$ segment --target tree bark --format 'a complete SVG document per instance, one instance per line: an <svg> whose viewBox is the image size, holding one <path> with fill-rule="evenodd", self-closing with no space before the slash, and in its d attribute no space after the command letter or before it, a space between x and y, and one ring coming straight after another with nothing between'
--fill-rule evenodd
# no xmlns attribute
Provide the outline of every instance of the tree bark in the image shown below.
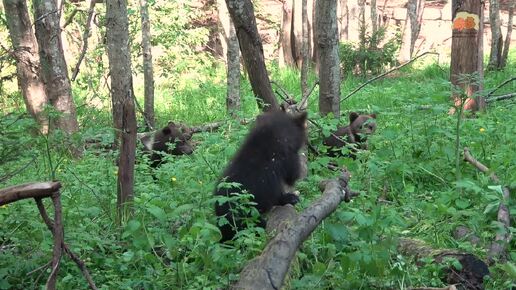
<svg viewBox="0 0 516 290"><path fill-rule="evenodd" d="M491 48L489 61L488 66L488 70L495 70L501 68L501 58L503 41L503 37L501 31L500 6L499 0L490 0L489 11L489 17L491 32Z"/></svg>
<svg viewBox="0 0 516 290"><path fill-rule="evenodd" d="M372 30L372 34L374 35L378 29L378 24L377 9L377 5L376 0L371 0L371 4L370 2L371 8L370 6L371 12L371 18Z"/></svg>
<svg viewBox="0 0 516 290"><path fill-rule="evenodd" d="M227 109L230 114L235 117L241 106L240 101L240 57L239 44L238 40L234 26L232 22L230 22L229 36L227 56Z"/></svg>
<svg viewBox="0 0 516 290"><path fill-rule="evenodd" d="M349 38L348 30L349 28L349 12L348 7L347 0L339 0L338 3L338 25L340 29L339 30L339 39L342 40L348 40Z"/></svg>
<svg viewBox="0 0 516 290"><path fill-rule="evenodd" d="M153 66L151 36L151 28L149 16L148 1L146 0L140 0L140 10L142 30L142 42L143 62L144 84L144 116L146 120L146 124L151 127L151 130L155 128L154 98L154 87Z"/></svg>
<svg viewBox="0 0 516 290"><path fill-rule="evenodd" d="M117 188L117 203L119 222L124 222L131 212L131 204L133 200L134 166L136 142L136 121L134 103L134 97L132 85L132 75L129 42L127 7L127 0L106 0L106 26L107 48L111 81L111 91L113 107L113 115L115 128L118 132L117 137L121 140Z"/></svg>
<svg viewBox="0 0 516 290"><path fill-rule="evenodd" d="M221 29L220 38L222 42L223 51L226 55L227 75L227 84L226 107L227 111L231 116L235 117L240 108L240 57L239 44L234 25L229 14L226 4L224 0L217 0L217 7L219 19Z"/></svg>
<svg viewBox="0 0 516 290"><path fill-rule="evenodd" d="M293 9L293 0L284 0L282 7L282 21L280 41L279 64L280 67L290 66L294 66L294 61L292 45L292 31Z"/></svg>
<svg viewBox="0 0 516 290"><path fill-rule="evenodd" d="M425 0L409 0L407 7L407 16L405 20L405 23L402 34L402 44L400 50L400 54L398 60L401 63L403 63L410 60L414 54L415 43L419 35L420 30L422 22L422 18L425 6Z"/></svg>
<svg viewBox="0 0 516 290"><path fill-rule="evenodd" d="M38 43L41 66L41 75L45 85L46 94L50 102L53 106L60 114L56 119L50 121L50 126L54 126L68 133L72 133L77 132L79 128L76 115L75 105L73 101L70 81L68 74L68 70L64 56L61 35L60 20L60 11L55 0L38 0L33 3L34 7L35 29L36 38Z"/></svg>
<svg viewBox="0 0 516 290"><path fill-rule="evenodd" d="M505 68L507 63L508 54L511 41L512 30L513 22L513 16L514 12L515 0L511 0L509 4L508 13L508 17L507 32L505 40L503 47L503 49L501 61L501 68Z"/></svg>
<svg viewBox="0 0 516 290"><path fill-rule="evenodd" d="M484 3L476 0L464 0L460 6L454 1L451 6L456 8L452 12L453 25L452 32L451 70L450 75L452 86L456 86L462 89L468 97L472 97L475 92L482 89L481 85L483 77L483 48L482 43L483 35L483 13ZM485 101L482 96L478 96L475 101L466 101L468 107L464 108L475 111L485 109ZM481 82L465 83L460 81L461 75L477 73ZM456 103L459 96L451 94Z"/></svg>
<svg viewBox="0 0 516 290"><path fill-rule="evenodd" d="M295 65L300 70L302 66L302 59L303 55L302 54L303 32L302 11L302 5L300 1L294 1L293 7L292 36L292 42L293 54Z"/></svg>
<svg viewBox="0 0 516 290"><path fill-rule="evenodd" d="M253 5L250 0L226 0L227 6L235 27L246 69L248 73L251 85L254 93L257 98L259 108L265 111L274 110L279 108L278 103L273 93L264 59L262 42L259 34L257 28Z"/></svg>
<svg viewBox="0 0 516 290"><path fill-rule="evenodd" d="M319 99L319 111L322 116L333 113L334 117L338 118L340 114L340 71L338 51L338 29L337 25L336 0L329 0L327 1L317 1L315 9L316 13L315 31L317 43L318 58L320 62L319 71L320 86Z"/></svg>
<svg viewBox="0 0 516 290"><path fill-rule="evenodd" d="M17 75L18 85L21 91L27 110L40 126L40 132L44 134L48 133L48 118L43 112L44 106L48 104L48 100L43 82L40 77L40 65L37 42L34 35L26 1L24 0L3 0L5 15L17 65Z"/></svg>
<svg viewBox="0 0 516 290"><path fill-rule="evenodd" d="M301 7L302 5L302 55L301 78L301 92L302 100L305 100L309 92L308 83L307 83L310 57L309 36L309 30L308 15L307 4L308 0L302 0ZM300 103L302 110L306 110L307 105L307 101L305 101Z"/></svg>

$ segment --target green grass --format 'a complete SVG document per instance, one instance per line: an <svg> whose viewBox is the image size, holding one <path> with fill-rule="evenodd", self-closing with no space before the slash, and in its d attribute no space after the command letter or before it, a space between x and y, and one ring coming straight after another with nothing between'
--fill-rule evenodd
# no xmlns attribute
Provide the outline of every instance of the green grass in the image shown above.
<svg viewBox="0 0 516 290"><path fill-rule="evenodd" d="M404 289L410 286L442 286L437 265L425 263L418 268L412 259L396 253L397 238L408 237L422 239L437 248L453 248L469 251L485 259L487 247L496 233L496 206L500 199L491 180L468 165L461 162L462 181L455 183L455 116L448 116L450 88L447 68L431 62L424 67L408 68L368 85L341 104L341 123L346 123L348 111L377 112L378 130L370 141L370 151L362 154L357 162L345 159L338 160L352 170L352 188L361 192L361 196L343 205L315 231L302 247L288 283L292 289ZM28 168L3 183L2 187L27 182L48 180L52 167L61 183L66 242L85 260L97 285L104 289L210 289L223 288L236 279L241 268L265 246L265 238L256 239L252 228L231 248L219 245L213 210L212 192L217 178L246 135L248 127L230 121L217 132L196 134L193 139L199 144L192 156L173 157L156 172L157 181L152 179L149 169L141 157L136 167L135 216L123 229L115 225L116 183L116 153L92 147L86 150L82 159L74 160L67 158L66 146L58 136L52 136L47 140L27 134L31 119L16 117L24 110L19 95L7 88L2 95L2 111L14 113L2 119L2 146L11 150L12 160L3 160L0 176L19 168L35 158ZM48 272L26 274L51 260L52 236L41 222L33 201L27 200L0 208L0 289L38 287L44 284ZM194 125L228 118L225 111L225 81L223 68L213 68L182 78L176 83L158 77L156 95L156 113L159 126L172 120ZM461 147L467 146L479 160L495 171L505 185L516 187L516 107L514 101L502 101L490 105L486 114L464 120L460 131ZM82 139L98 138L107 144L111 139L110 102L105 89L99 89L100 106L96 109L90 105L87 89L75 89ZM298 209L303 209L319 196L318 181L335 175L324 167L330 160L325 157L310 156L309 177L296 186L304 195ZM492 268L493 275L486 289L507 289L514 278L511 268L516 262L516 252L513 241L509 249L509 262ZM81 289L87 287L79 271L69 259L64 258L59 277L58 289ZM270 67L271 78L299 100L300 94L298 72ZM505 71L485 73L485 88L491 88L516 73L513 56ZM450 233L459 224L467 225L481 240L479 247L454 239ZM259 113L249 85L243 78L242 87L243 116L251 117ZM309 100L310 117L327 128L331 123L317 116L317 87ZM341 95L346 95L365 80L350 78L342 82ZM321 133L312 128L309 139L316 147L321 144ZM135 81L137 98L143 103L141 81L138 77ZM516 82L505 86L501 92L516 92ZM433 105L427 110L417 109L422 105ZM516 210L513 200L510 207L514 217ZM457 194L457 186L462 187L462 194ZM309 87L316 77L310 75Z"/></svg>

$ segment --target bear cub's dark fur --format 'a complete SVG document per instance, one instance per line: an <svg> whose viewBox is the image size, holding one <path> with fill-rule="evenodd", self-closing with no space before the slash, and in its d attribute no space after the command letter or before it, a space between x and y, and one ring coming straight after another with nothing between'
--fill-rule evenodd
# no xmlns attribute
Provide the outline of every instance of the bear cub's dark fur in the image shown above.
<svg viewBox="0 0 516 290"><path fill-rule="evenodd" d="M143 135L140 139L144 146L144 151L150 154L151 167L156 168L162 163L162 153L174 155L188 155L193 153L193 148L189 141L191 140L192 134L191 129L184 125L171 122L167 126L153 133ZM174 144L173 149L171 148L171 144Z"/></svg>
<svg viewBox="0 0 516 290"><path fill-rule="evenodd" d="M344 127L340 127L332 133L340 138L341 140L332 135L329 136L324 139L323 144L329 147L328 155L334 157L338 155L342 156L341 148L348 145L352 145L349 156L354 159L356 158L357 149L367 150L367 138L376 131L376 114L359 114L355 112L351 112L349 116L349 125Z"/></svg>
<svg viewBox="0 0 516 290"><path fill-rule="evenodd" d="M254 127L250 132L243 144L225 170L220 181L240 183L241 189L217 187L214 194L221 196L228 196L232 193L238 193L244 190L253 195L257 210L262 214L268 212L273 206L290 204L294 205L300 200L296 194L285 192L284 185L293 186L300 175L300 166L299 151L307 140L306 125L307 113L302 113L295 116L291 116L283 112L275 111L262 114L257 119ZM235 235L237 230L243 229L245 225L242 220L245 216L241 213L232 213L230 208L236 208L228 203L220 204L216 201L215 210L217 217L226 217L230 224L219 225L222 235L221 242L231 240ZM258 226L265 227L265 222L262 217Z"/></svg>

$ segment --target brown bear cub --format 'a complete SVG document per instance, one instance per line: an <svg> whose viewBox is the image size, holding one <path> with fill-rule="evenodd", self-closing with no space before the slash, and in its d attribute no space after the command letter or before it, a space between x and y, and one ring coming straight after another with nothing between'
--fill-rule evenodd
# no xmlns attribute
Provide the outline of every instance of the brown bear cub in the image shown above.
<svg viewBox="0 0 516 290"><path fill-rule="evenodd" d="M268 212L273 206L290 204L295 205L300 199L295 193L285 192L285 185L292 186L300 176L300 161L299 156L300 150L307 140L306 120L308 115L304 113L293 116L277 111L262 114L257 119L254 126L246 138L243 144L223 173L221 179L216 183L226 182L237 183L242 185L238 188L232 187L217 186L214 193L218 196L230 196L234 193L240 193L244 191L252 195L256 207L260 214ZM231 210L239 207L233 202L227 202L223 203L215 202L215 211L218 218L225 217L229 223L218 226L222 234L221 242L232 240L238 230L242 230L245 226L244 220L247 216L244 212ZM259 226L265 227L265 220L260 216Z"/></svg>
<svg viewBox="0 0 516 290"><path fill-rule="evenodd" d="M189 141L191 140L192 134L191 129L182 124L176 124L170 121L167 126L153 133L143 135L140 139L144 146L144 152L149 153L151 162L150 166L154 168L158 167L162 162L163 153L174 155L188 155L193 153L193 148Z"/></svg>
<svg viewBox="0 0 516 290"><path fill-rule="evenodd" d="M376 114L359 114L355 112L351 112L349 116L349 125L344 127L340 127L329 136L324 139L323 144L329 147L328 155L334 157L338 155L343 156L341 148L345 146L351 145L349 156L355 160L358 149L367 150L367 138L376 131ZM338 136L340 138L336 138L334 135Z"/></svg>

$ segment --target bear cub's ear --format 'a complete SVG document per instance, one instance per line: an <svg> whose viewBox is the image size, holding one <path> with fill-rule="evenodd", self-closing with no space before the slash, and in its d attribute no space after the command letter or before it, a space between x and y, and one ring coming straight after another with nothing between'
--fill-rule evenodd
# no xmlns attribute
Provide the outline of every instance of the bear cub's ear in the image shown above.
<svg viewBox="0 0 516 290"><path fill-rule="evenodd" d="M306 112L301 112L301 113L294 117L294 120L295 124L301 128L306 129L307 127L307 112L305 111Z"/></svg>
<svg viewBox="0 0 516 290"><path fill-rule="evenodd" d="M376 119L376 114L374 113L372 114L368 115L372 118Z"/></svg>
<svg viewBox="0 0 516 290"><path fill-rule="evenodd" d="M349 117L350 124L354 122L359 116L360 115L356 112L350 112Z"/></svg>

